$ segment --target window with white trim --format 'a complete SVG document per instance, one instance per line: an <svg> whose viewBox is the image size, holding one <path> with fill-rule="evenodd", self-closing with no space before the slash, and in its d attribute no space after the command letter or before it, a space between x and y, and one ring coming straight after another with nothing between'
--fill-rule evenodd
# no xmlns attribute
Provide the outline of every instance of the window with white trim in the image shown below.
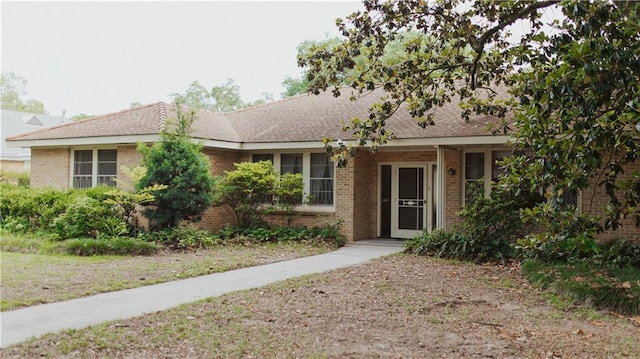
<svg viewBox="0 0 640 359"><path fill-rule="evenodd" d="M477 196L483 196L485 192L481 180L485 178L485 152L473 153L469 152L465 154L465 172L464 181L465 203L467 203Z"/></svg>
<svg viewBox="0 0 640 359"><path fill-rule="evenodd" d="M464 153L464 198L466 203L476 196L483 196L491 192L491 185L499 180L499 176L505 171L498 163L498 162L511 155L511 151L500 151L482 150L480 151L469 151ZM490 181L485 180L489 177Z"/></svg>
<svg viewBox="0 0 640 359"><path fill-rule="evenodd" d="M492 184L498 182L500 175L504 174L504 169L498 163L513 153L508 150L480 150L476 151L470 150L464 153L464 175L463 198L467 204L474 196L483 195L491 194ZM568 206L580 207L580 197L579 192L567 190L563 194L562 199L563 205ZM528 195L524 194L522 206L528 208L544 200L543 196L534 194ZM485 180L482 186L480 180ZM483 179L490 178L490 182Z"/></svg>
<svg viewBox="0 0 640 359"><path fill-rule="evenodd" d="M324 153L313 153L311 156L310 191L311 203L317 205L333 205L334 189L334 166L328 155Z"/></svg>
<svg viewBox="0 0 640 359"><path fill-rule="evenodd" d="M275 153L271 154L259 153L252 155L252 161L270 160L274 165L280 174L291 173L299 173L303 175L304 188L303 192L309 196L309 205L314 206L333 206L334 202L334 186L335 180L334 163L326 153L311 153L307 152L301 153Z"/></svg>
<svg viewBox="0 0 640 359"><path fill-rule="evenodd" d="M88 188L95 187L99 185L114 186L116 185L115 179L117 175L117 149L83 149L73 151L73 180L72 184L74 188Z"/></svg>

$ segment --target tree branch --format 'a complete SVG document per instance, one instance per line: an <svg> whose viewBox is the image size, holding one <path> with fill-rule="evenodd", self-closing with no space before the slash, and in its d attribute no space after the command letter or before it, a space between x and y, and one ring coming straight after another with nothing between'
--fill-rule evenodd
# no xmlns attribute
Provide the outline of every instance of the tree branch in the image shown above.
<svg viewBox="0 0 640 359"><path fill-rule="evenodd" d="M470 73L471 85L471 89L476 89L476 74L478 63L483 53L487 41L496 33L502 30L507 26L515 22L516 20L525 18L540 9L548 7L558 3L560 0L547 0L549 1L535 2L528 6L502 20L498 25L488 30L479 38L475 48L476 54L474 61L473 61Z"/></svg>

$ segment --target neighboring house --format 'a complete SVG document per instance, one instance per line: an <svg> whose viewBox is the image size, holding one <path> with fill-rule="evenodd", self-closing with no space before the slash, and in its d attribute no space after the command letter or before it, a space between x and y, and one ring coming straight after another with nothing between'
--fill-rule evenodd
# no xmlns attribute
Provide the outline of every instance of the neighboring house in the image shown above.
<svg viewBox="0 0 640 359"><path fill-rule="evenodd" d="M61 116L54 116L22 112L2 109L0 113L1 122L0 127L0 136L2 139L2 143L0 151L0 167L3 171L20 172L28 172L30 167L31 153L29 148L19 148L6 146L5 138L25 133L60 124L64 122L65 118Z"/></svg>
<svg viewBox="0 0 640 359"><path fill-rule="evenodd" d="M303 173L305 193L312 197L311 203L299 206L297 222L307 225L342 222L342 231L350 241L376 237L410 238L423 229L450 228L461 220L457 214L463 207L467 190L479 180L496 178L500 171L495 162L509 154L508 135L490 135L486 126L496 119L486 116L473 116L467 121L462 120L456 102L436 109L436 126L421 129L405 108L398 110L387 122L387 126L397 137L374 154L364 151L359 151L346 168L336 168L324 150L322 140L326 137L348 141L351 136L341 130L343 122L353 117L366 117L370 106L379 99L381 93L372 93L351 102L348 95L336 98L329 92L319 95L304 95L223 114L200 110L192 127L192 137L204 144L204 151L210 160L212 174L217 175L234 168L234 163L270 159L279 172ZM167 119L176 115L173 105L160 102L13 137L9 141L11 145L32 148L31 186L78 187L88 187L103 183L115 185L112 178L121 176L121 165L132 166L139 164L142 157L136 150L136 144L157 142ZM226 208L210 208L204 216L202 225L215 231L234 219ZM630 223L616 235L637 235L637 229ZM485 193L491 192L490 181L485 181ZM581 198L579 193L574 199L580 206Z"/></svg>

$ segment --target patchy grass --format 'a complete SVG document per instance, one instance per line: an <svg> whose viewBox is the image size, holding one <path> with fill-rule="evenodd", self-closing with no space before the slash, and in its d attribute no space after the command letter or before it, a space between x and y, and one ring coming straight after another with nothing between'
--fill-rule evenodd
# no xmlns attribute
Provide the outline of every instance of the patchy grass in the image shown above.
<svg viewBox="0 0 640 359"><path fill-rule="evenodd" d="M0 260L2 301L0 307L4 311L39 304L66 300L101 293L137 287L203 275L323 253L333 250L332 246L313 243L284 242L276 243L219 246L192 252L164 252L151 256L97 256L81 257L64 255L0 252ZM34 248L38 245L29 245L28 248Z"/></svg>
<svg viewBox="0 0 640 359"><path fill-rule="evenodd" d="M566 263L561 262L553 263L536 260L527 260L522 265L522 271L531 283L541 288L551 290L550 298L553 304L560 309L566 309L576 303L593 305L596 309L605 309L622 314L635 315L640 314L640 268L631 266L605 265L599 262L586 260Z"/></svg>
<svg viewBox="0 0 640 359"><path fill-rule="evenodd" d="M292 279L261 288L238 292L134 318L105 323L80 330L70 330L28 341L2 350L2 358L47 357L83 358L88 357L128 358L133 357L156 358L302 358L449 357L464 358L477 357L479 353L487 357L543 358L548 357L576 358L637 357L640 352L640 328L628 319L612 317L607 321L576 317L572 312L560 311L546 304L546 299L513 268L484 265L455 264L404 255L395 255L365 264Z"/></svg>

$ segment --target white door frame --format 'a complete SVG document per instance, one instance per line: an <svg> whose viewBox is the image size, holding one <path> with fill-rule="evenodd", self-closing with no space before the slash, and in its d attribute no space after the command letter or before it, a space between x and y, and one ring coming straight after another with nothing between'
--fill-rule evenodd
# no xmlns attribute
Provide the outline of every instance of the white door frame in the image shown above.
<svg viewBox="0 0 640 359"><path fill-rule="evenodd" d="M391 222L391 237L396 238L413 238L416 234L420 233L423 229L413 230L399 229L399 174L399 168L422 168L424 172L423 191L424 196L423 225L429 231L433 230L436 224L432 222L434 206L434 195L435 187L433 171L436 162L399 162L390 164L392 167L392 199Z"/></svg>

